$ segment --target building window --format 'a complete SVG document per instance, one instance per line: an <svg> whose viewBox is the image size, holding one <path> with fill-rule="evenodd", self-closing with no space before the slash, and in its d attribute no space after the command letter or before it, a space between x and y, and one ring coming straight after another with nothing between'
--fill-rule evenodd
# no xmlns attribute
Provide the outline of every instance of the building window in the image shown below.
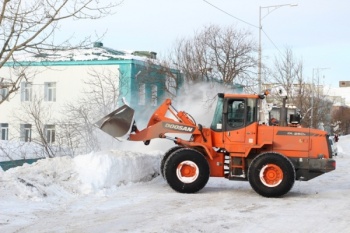
<svg viewBox="0 0 350 233"><path fill-rule="evenodd" d="M1 140L8 140L8 123L2 123L0 124Z"/></svg>
<svg viewBox="0 0 350 233"><path fill-rule="evenodd" d="M167 76L166 79L166 88L168 92L174 96L176 96L177 88L177 83L175 78L170 76Z"/></svg>
<svg viewBox="0 0 350 233"><path fill-rule="evenodd" d="M32 125L30 124L21 124L20 127L20 140L25 142L29 142L31 141Z"/></svg>
<svg viewBox="0 0 350 233"><path fill-rule="evenodd" d="M139 103L137 104L141 105L145 105L146 97L146 91L145 84L143 83L139 85Z"/></svg>
<svg viewBox="0 0 350 233"><path fill-rule="evenodd" d="M55 102L56 100L56 83L54 82L45 82L44 85L44 95L45 101L50 101Z"/></svg>
<svg viewBox="0 0 350 233"><path fill-rule="evenodd" d="M47 143L54 143L55 141L55 125L45 125L44 129Z"/></svg>
<svg viewBox="0 0 350 233"><path fill-rule="evenodd" d="M158 104L157 97L158 99L157 86L158 85L152 85L152 91L151 95L152 94L151 98L151 102L152 106L157 106Z"/></svg>
<svg viewBox="0 0 350 233"><path fill-rule="evenodd" d="M21 85L21 101L31 101L32 99L32 83L28 82L22 82Z"/></svg>
<svg viewBox="0 0 350 233"><path fill-rule="evenodd" d="M6 95L7 97L8 94L8 88L1 88L0 91L0 101L4 99ZM8 98L7 99L8 101Z"/></svg>

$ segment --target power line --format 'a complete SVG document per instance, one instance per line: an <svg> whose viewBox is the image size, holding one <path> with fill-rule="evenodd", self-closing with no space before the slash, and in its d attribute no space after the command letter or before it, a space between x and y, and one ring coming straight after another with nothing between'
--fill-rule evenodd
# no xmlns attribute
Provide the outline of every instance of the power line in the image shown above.
<svg viewBox="0 0 350 233"><path fill-rule="evenodd" d="M282 57L283 55L283 54L276 45L266 33L263 29L261 29L264 34L275 48L276 48L281 55Z"/></svg>
<svg viewBox="0 0 350 233"><path fill-rule="evenodd" d="M251 26L256 28L260 28L257 26L252 24L237 17L235 17L235 16L220 8L205 0L202 0L205 2L218 10L228 15L233 18Z"/></svg>
<svg viewBox="0 0 350 233"><path fill-rule="evenodd" d="M238 20L255 28L260 28L257 26L252 24L237 17L235 17L235 16L220 8L211 3L206 0L202 0L211 6L224 13L237 20ZM267 37L271 44L277 49L280 54L281 55L283 56L282 52L280 50L272 40L262 28L261 29L266 37Z"/></svg>

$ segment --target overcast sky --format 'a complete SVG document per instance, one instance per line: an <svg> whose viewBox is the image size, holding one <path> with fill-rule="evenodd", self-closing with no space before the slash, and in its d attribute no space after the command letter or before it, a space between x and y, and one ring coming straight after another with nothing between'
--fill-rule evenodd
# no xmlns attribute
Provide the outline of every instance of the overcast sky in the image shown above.
<svg viewBox="0 0 350 233"><path fill-rule="evenodd" d="M103 41L105 46L122 50L145 50L157 52L161 56L166 54L172 48L177 38L191 37L195 31L201 30L205 26L212 24L242 28L251 31L258 45L259 7L265 7L261 9L262 17L262 25L266 35L262 33L262 46L263 62L272 61L274 56L278 56L287 47L292 49L296 57L304 61L304 74L311 80L313 72L319 70L319 80L315 74L314 82L322 84L332 84L332 87L338 87L339 81L350 80L349 70L350 64L350 0L331 1L327 0L292 0L288 1L254 0L247 1L235 0L155 0L125 0L115 14L104 19L88 23L81 21L62 26L67 36L67 32L75 33L75 38L92 34L102 34L106 32ZM295 7L284 6L269 13L268 9L273 10L275 7L265 8L267 7L285 4L299 4Z"/></svg>

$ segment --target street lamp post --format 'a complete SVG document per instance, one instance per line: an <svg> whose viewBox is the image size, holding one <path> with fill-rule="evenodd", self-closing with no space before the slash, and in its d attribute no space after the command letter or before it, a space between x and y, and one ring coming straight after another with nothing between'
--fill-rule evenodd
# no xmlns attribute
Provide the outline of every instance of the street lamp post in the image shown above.
<svg viewBox="0 0 350 233"><path fill-rule="evenodd" d="M281 5L278 5L259 7L259 46L258 69L258 93L260 94L262 88L261 71L262 66L261 62L262 58L261 37L262 25L261 23L264 18L274 11L284 6L288 6L293 7L298 5L296 4L285 4ZM267 9L268 11L266 15L262 17L261 13L262 11L262 9Z"/></svg>

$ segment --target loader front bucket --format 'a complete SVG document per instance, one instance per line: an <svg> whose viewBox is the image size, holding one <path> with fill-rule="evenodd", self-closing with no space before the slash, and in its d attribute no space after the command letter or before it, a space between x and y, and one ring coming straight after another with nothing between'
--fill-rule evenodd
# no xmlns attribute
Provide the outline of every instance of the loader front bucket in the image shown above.
<svg viewBox="0 0 350 233"><path fill-rule="evenodd" d="M133 122L134 110L128 106L127 105L123 105L123 106L115 110L101 119L94 124L103 131L115 138L123 137L125 135L129 132L132 126Z"/></svg>

